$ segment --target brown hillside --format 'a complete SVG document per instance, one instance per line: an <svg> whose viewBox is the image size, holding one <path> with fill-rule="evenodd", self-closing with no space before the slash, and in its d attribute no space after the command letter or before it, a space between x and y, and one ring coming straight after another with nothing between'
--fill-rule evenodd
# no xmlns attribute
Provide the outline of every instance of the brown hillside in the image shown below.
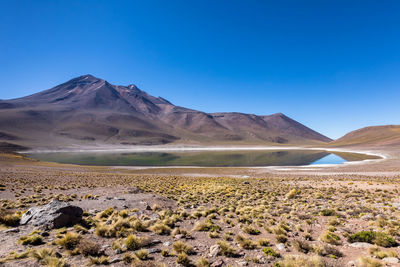
<svg viewBox="0 0 400 267"><path fill-rule="evenodd" d="M163 98L152 96L132 85L125 86L113 85L102 79L89 75L84 75L45 91L18 99L0 101L0 140L17 140L20 144L30 146L55 146L112 144L116 145L127 144L133 145L137 144L146 145L171 143L226 144L318 144L331 141L330 139L291 119L280 113L267 116L261 116L239 113L215 113L211 114L174 105Z"/></svg>

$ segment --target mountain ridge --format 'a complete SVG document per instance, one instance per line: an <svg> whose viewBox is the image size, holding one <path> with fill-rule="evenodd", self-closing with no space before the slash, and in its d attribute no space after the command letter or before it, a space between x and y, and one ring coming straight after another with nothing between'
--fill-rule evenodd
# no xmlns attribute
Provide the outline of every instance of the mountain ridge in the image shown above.
<svg viewBox="0 0 400 267"><path fill-rule="evenodd" d="M127 86L113 85L104 80L89 74L77 77L54 87L28 96L9 100L0 100L0 136L15 136L24 144L44 145L40 138L46 138L51 143L60 142L64 145L70 143L78 144L82 143L137 144L196 143L200 144L221 143L288 144L316 144L328 142L332 140L281 113L262 116L237 112L224 112L208 113L174 105L163 97L155 97L131 84Z"/></svg>
<svg viewBox="0 0 400 267"><path fill-rule="evenodd" d="M334 146L369 146L373 147L382 146L396 146L400 145L400 125L380 125L376 126L369 126L358 129L350 132L340 138L329 143L329 145Z"/></svg>

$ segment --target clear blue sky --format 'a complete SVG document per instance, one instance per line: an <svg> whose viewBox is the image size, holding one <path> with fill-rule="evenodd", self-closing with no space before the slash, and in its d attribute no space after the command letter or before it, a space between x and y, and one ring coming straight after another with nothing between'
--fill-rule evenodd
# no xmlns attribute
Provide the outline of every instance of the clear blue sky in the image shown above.
<svg viewBox="0 0 400 267"><path fill-rule="evenodd" d="M79 75L92 74L115 84L133 84L153 95L162 96L175 104L208 112L231 111L259 114L283 113L332 138L337 138L352 130L369 125L400 124L400 1L339 0L335 1L267 1L201 0L163 1L37 0L26 1L2 0L0 4L0 99L16 98L49 88Z"/></svg>

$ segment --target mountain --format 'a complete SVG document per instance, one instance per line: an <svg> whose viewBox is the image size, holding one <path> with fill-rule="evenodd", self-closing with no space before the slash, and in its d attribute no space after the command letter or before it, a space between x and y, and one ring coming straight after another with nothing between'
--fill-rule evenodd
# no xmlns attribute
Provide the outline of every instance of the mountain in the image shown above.
<svg viewBox="0 0 400 267"><path fill-rule="evenodd" d="M50 89L28 96L16 99L0 101L0 140L15 141L22 145L46 147L53 146L104 144L132 145L137 144L147 145L172 143L199 144L317 144L332 141L327 137L322 135L280 113L267 116L261 116L239 113L207 113L174 105L163 98L151 96L134 85L123 86L113 85L102 79L97 78L91 75L83 75Z"/></svg>
<svg viewBox="0 0 400 267"><path fill-rule="evenodd" d="M373 126L367 127L353 131L334 141L328 144L334 146L387 146L400 145L400 125L385 125L383 126Z"/></svg>

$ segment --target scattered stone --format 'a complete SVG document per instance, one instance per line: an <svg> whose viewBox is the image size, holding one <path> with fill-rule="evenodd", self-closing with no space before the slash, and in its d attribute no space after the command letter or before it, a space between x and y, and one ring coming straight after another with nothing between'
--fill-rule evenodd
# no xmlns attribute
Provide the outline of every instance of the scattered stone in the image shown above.
<svg viewBox="0 0 400 267"><path fill-rule="evenodd" d="M248 262L246 261L237 261L236 263L240 266L247 266L248 264Z"/></svg>
<svg viewBox="0 0 400 267"><path fill-rule="evenodd" d="M2 232L7 233L18 233L20 231L19 228L10 228L12 229L5 230Z"/></svg>
<svg viewBox="0 0 400 267"><path fill-rule="evenodd" d="M170 246L171 244L171 242L167 241L168 242L164 242L163 245L164 246Z"/></svg>
<svg viewBox="0 0 400 267"><path fill-rule="evenodd" d="M243 250L242 251L238 251L237 254L239 257L244 257L246 254Z"/></svg>
<svg viewBox="0 0 400 267"><path fill-rule="evenodd" d="M361 217L362 220L368 221L373 219L373 216L371 214L367 214Z"/></svg>
<svg viewBox="0 0 400 267"><path fill-rule="evenodd" d="M76 224L82 219L83 210L79 207L71 205L67 203L56 200L52 200L51 202L44 206L38 207L34 207L30 208L27 212L23 214L20 223L22 225L31 224L35 226L41 226L45 228L59 228Z"/></svg>
<svg viewBox="0 0 400 267"><path fill-rule="evenodd" d="M136 194L144 192L140 189L136 187L131 187L133 188L129 188L128 191L129 194Z"/></svg>
<svg viewBox="0 0 400 267"><path fill-rule="evenodd" d="M120 197L114 197L115 200L124 201L127 199Z"/></svg>
<svg viewBox="0 0 400 267"><path fill-rule="evenodd" d="M150 246L155 245L162 243L162 241L158 239L154 239L150 241L149 244Z"/></svg>
<svg viewBox="0 0 400 267"><path fill-rule="evenodd" d="M396 208L396 209L400 209L400 203L396 202L392 203L392 206Z"/></svg>
<svg viewBox="0 0 400 267"><path fill-rule="evenodd" d="M158 220L162 217L158 214L156 213L152 213L154 214L149 215L149 218L152 220Z"/></svg>
<svg viewBox="0 0 400 267"><path fill-rule="evenodd" d="M210 249L209 256L211 257L215 257L220 253L221 249L220 245L217 244L210 247Z"/></svg>
<svg viewBox="0 0 400 267"><path fill-rule="evenodd" d="M109 196L107 196L106 199L108 200L112 200L113 198Z"/></svg>
<svg viewBox="0 0 400 267"><path fill-rule="evenodd" d="M219 267L223 266L224 262L222 259L219 259L217 260L210 265L210 267Z"/></svg>
<svg viewBox="0 0 400 267"><path fill-rule="evenodd" d="M278 243L280 244L276 244L276 248L280 251L286 251L286 246L282 243Z"/></svg>
<svg viewBox="0 0 400 267"><path fill-rule="evenodd" d="M357 248L367 249L373 246L374 245L364 242L354 242L356 243L352 243L348 246L352 247Z"/></svg>
<svg viewBox="0 0 400 267"><path fill-rule="evenodd" d="M148 253L153 254L154 253L158 253L162 251L158 248L151 248L147 249L148 251Z"/></svg>
<svg viewBox="0 0 400 267"><path fill-rule="evenodd" d="M356 266L356 265L355 261L349 261L347 264L347 266Z"/></svg>
<svg viewBox="0 0 400 267"><path fill-rule="evenodd" d="M386 257L382 259L383 261L388 263L391 264L397 264L399 263L399 259L395 257Z"/></svg>
<svg viewBox="0 0 400 267"><path fill-rule="evenodd" d="M123 258L120 256L118 256L113 258L108 262L111 264L113 264L123 261Z"/></svg>
<svg viewBox="0 0 400 267"><path fill-rule="evenodd" d="M247 181L242 182L243 185L248 185L250 183Z"/></svg>
<svg viewBox="0 0 400 267"><path fill-rule="evenodd" d="M266 259L265 259L264 255L260 254L259 253L256 257L259 262L259 263L263 264L266 263Z"/></svg>
<svg viewBox="0 0 400 267"><path fill-rule="evenodd" d="M100 250L99 253L101 255L105 255L107 249L111 247L110 245L103 245Z"/></svg>
<svg viewBox="0 0 400 267"><path fill-rule="evenodd" d="M180 239L184 238L184 235L182 234L177 234L176 236L175 234L175 239Z"/></svg>

